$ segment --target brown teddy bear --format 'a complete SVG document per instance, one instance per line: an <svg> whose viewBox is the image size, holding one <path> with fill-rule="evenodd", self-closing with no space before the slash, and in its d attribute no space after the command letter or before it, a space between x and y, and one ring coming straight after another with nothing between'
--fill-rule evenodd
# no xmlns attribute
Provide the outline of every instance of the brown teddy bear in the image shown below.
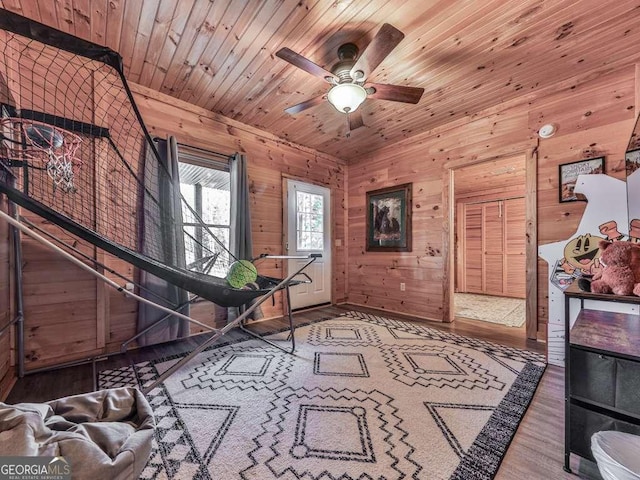
<svg viewBox="0 0 640 480"><path fill-rule="evenodd" d="M597 293L612 293L618 295L635 295L640 296L640 245L625 241L611 242L602 240L599 244L600 252L600 263L605 267L593 276L590 287L592 292Z"/></svg>

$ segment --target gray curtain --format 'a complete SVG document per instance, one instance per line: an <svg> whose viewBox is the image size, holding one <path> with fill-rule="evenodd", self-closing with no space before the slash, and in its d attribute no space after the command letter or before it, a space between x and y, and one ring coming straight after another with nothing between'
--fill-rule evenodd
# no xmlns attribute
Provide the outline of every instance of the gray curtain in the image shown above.
<svg viewBox="0 0 640 480"><path fill-rule="evenodd" d="M252 260L253 256L253 251L251 225L250 210L250 195L247 171L247 161L245 155L237 153L231 158L230 167L231 211L230 214L231 219L230 224L230 252L238 259ZM234 319L245 309L241 307L239 308L229 308L228 315L228 322ZM252 318L257 319L262 317L261 309L259 308L252 313Z"/></svg>
<svg viewBox="0 0 640 480"><path fill-rule="evenodd" d="M160 156L160 161L166 166L169 176L165 175L162 168L157 165L152 151L148 146L144 179L145 187L160 203L160 207L145 197L141 245L142 253L158 259L168 264L184 268L186 267L184 240L182 229L182 210L179 185L177 141L171 136L166 140L158 140L156 145ZM140 271L139 283L147 290L140 290L141 296L170 308L180 305L188 301L188 293L165 281L144 271ZM189 322L172 316L147 333L141 336L138 341L141 346L168 341L189 335ZM138 332L165 316L164 312L145 304L139 304L137 327ZM185 305L179 312L189 315L189 306ZM159 237L161 240L161 252L156 251ZM167 302L162 302L158 297L164 298Z"/></svg>

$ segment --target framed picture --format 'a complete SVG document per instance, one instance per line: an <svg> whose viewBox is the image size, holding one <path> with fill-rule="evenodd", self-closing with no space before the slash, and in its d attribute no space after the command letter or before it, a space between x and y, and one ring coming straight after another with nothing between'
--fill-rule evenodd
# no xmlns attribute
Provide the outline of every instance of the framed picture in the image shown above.
<svg viewBox="0 0 640 480"><path fill-rule="evenodd" d="M577 201L583 199L578 197L574 191L578 175L585 174L599 174L604 173L604 161L605 157L599 157L595 158L559 165L559 199L560 203Z"/></svg>
<svg viewBox="0 0 640 480"><path fill-rule="evenodd" d="M626 175L627 177L640 168L640 149L625 152L625 161Z"/></svg>
<svg viewBox="0 0 640 480"><path fill-rule="evenodd" d="M412 183L366 192L367 209L366 228L366 251L411 252L411 201Z"/></svg>

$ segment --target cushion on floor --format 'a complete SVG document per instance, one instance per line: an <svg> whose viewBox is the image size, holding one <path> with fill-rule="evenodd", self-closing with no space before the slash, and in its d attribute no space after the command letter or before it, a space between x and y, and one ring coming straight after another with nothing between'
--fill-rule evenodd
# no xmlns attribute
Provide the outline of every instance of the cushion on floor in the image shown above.
<svg viewBox="0 0 640 480"><path fill-rule="evenodd" d="M46 403L26 403L11 405L0 403L0 456L63 456L71 465L73 478L98 478L121 479L137 478L148 461L154 429L154 420L151 408L143 394L135 388L115 388L62 398Z"/></svg>

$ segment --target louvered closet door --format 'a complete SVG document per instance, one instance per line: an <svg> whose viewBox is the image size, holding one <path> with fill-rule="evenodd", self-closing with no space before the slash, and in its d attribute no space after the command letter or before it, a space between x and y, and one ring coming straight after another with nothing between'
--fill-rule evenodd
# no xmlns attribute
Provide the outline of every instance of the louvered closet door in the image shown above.
<svg viewBox="0 0 640 480"><path fill-rule="evenodd" d="M463 258L459 259L465 263L462 269L462 290L471 293L482 293L483 289L482 275L483 265L482 222L483 212L483 208L481 204L465 204L463 209L464 213L464 224L463 231L464 239Z"/></svg>
<svg viewBox="0 0 640 480"><path fill-rule="evenodd" d="M503 201L504 206L505 232L505 280L504 295L514 297L525 298L526 294L526 226L525 199L522 197Z"/></svg>
<svg viewBox="0 0 640 480"><path fill-rule="evenodd" d="M488 294L499 295L503 295L504 279L504 237L502 201L483 203L483 217L482 215L484 252L483 261L483 292Z"/></svg>
<svg viewBox="0 0 640 480"><path fill-rule="evenodd" d="M457 270L460 279L458 291L464 292L524 298L526 293L526 257L525 253L526 239L525 199L521 197L512 199L473 204L469 203L462 204L458 210L462 217L461 225L458 231L463 253L457 260L462 263Z"/></svg>

